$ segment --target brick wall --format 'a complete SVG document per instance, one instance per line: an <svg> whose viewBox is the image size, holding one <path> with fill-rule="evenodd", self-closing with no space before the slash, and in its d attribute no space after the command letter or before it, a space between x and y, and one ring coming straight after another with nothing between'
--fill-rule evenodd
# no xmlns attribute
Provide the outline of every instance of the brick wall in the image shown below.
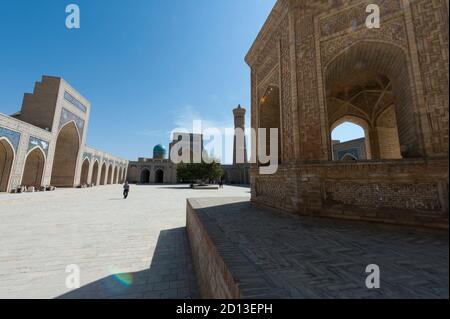
<svg viewBox="0 0 450 319"><path fill-rule="evenodd" d="M194 268L197 276L197 280L202 298L227 299L235 299L240 298L240 294L238 286L212 241L203 225L203 220L201 221L196 210L196 201L192 199L187 199L187 214L186 219L187 231L190 244Z"/></svg>
<svg viewBox="0 0 450 319"><path fill-rule="evenodd" d="M252 199L254 203L300 214L309 214L448 228L448 8L444 0L417 0L408 5L403 1L395 0L304 1L278 0L275 6L246 57L246 62L251 66L252 127L257 129L259 122L260 100L269 85L276 85L280 90L280 99L283 164L277 173L271 176L259 175L258 171L252 170ZM349 115L360 116L367 113L373 161L344 166L326 161L331 159L330 122ZM370 89L374 82L381 83L379 100L366 92L354 108L346 106L344 112L333 112L332 98L341 97L338 93L330 97L330 92L347 92L356 87L353 74L359 76ZM368 29L364 23L367 16L366 6L373 3L381 7L382 24L380 29ZM392 104L395 109L395 128L376 121ZM401 157L405 160L390 160Z"/></svg>
<svg viewBox="0 0 450 319"><path fill-rule="evenodd" d="M274 208L300 215L307 215L333 217L409 225L415 225L429 227L448 228L448 159L423 160L368 161L345 163L318 162L314 163L292 163L282 165L275 176L259 176L256 170L252 170L252 202L256 204Z"/></svg>

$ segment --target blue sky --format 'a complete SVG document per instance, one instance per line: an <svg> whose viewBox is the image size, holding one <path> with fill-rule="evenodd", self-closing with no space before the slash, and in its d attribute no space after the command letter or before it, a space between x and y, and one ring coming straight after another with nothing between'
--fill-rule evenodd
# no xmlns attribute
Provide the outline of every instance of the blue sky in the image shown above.
<svg viewBox="0 0 450 319"><path fill-rule="evenodd" d="M34 82L40 79L43 74L61 76L93 103L88 135L89 145L128 159L151 155L154 144L161 143L167 146L169 142L168 132L179 126L186 127L194 119L202 119L209 125L220 127L232 127L232 109L240 103L249 111L250 99L250 82L249 69L243 60L276 0L130 0L80 0L76 1L50 0L31 1L27 0L2 1L0 13L0 37L1 41L0 60L0 112L10 114L20 109L24 92L32 92ZM81 12L81 29L71 31L65 27L66 12L65 7L71 3L79 4ZM224 162L229 162L232 156L227 156Z"/></svg>
<svg viewBox="0 0 450 319"><path fill-rule="evenodd" d="M332 138L334 140L339 140L342 142L350 141L351 140L364 137L365 135L363 128L355 124L349 122L345 122L337 127L331 132Z"/></svg>

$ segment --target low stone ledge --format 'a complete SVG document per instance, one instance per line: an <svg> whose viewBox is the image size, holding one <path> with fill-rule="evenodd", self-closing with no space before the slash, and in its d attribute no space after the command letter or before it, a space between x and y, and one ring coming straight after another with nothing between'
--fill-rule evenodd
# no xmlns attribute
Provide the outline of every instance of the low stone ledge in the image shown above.
<svg viewBox="0 0 450 319"><path fill-rule="evenodd" d="M195 185L194 184L193 189L200 190L219 190L219 186L217 185Z"/></svg>
<svg viewBox="0 0 450 319"><path fill-rule="evenodd" d="M187 200L187 230L194 268L202 297L210 299L328 298L448 298L448 232L422 228L370 223L359 221L294 216L256 207L246 198L196 198ZM368 290L365 284L365 267L373 262L380 266L383 273L383 288L378 290ZM405 280L406 273L413 280Z"/></svg>
<svg viewBox="0 0 450 319"><path fill-rule="evenodd" d="M229 240L227 232L223 230L220 222L215 218L215 214L224 212L231 215L240 214L243 206L251 208L248 198L197 198L187 200L187 230L195 272L202 298L211 299L254 299L281 298L281 294L274 294L277 290L273 288L261 274L254 263L250 262L247 256L235 242Z"/></svg>
<svg viewBox="0 0 450 319"><path fill-rule="evenodd" d="M205 208L204 200L200 199L187 199L187 214L186 218L187 232L191 249L192 257L200 291L203 298L230 299L236 299L240 298L240 294L238 282L234 279L216 248L217 244L224 246L227 243L214 243L210 235L216 237L213 232L220 232L220 229L216 228L211 231L205 228L204 224L209 222L209 226L213 226L208 217L201 213L201 210Z"/></svg>

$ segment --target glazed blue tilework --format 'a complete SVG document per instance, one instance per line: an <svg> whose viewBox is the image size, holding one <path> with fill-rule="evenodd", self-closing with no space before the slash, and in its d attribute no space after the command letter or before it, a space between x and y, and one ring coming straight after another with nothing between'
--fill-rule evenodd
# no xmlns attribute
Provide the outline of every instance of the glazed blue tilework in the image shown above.
<svg viewBox="0 0 450 319"><path fill-rule="evenodd" d="M94 162L96 159L100 164L101 160L101 157L97 155L94 155L93 158Z"/></svg>
<svg viewBox="0 0 450 319"><path fill-rule="evenodd" d="M80 134L80 139L83 135L84 125L85 124L84 120L80 118L68 110L64 108L62 108L62 109L59 128L60 128L67 123L71 121L74 121L78 129Z"/></svg>
<svg viewBox="0 0 450 319"><path fill-rule="evenodd" d="M83 159L83 160L87 158L91 161L92 159L92 154L90 153L85 152L82 157Z"/></svg>
<svg viewBox="0 0 450 319"><path fill-rule="evenodd" d="M79 101L69 93L66 90L64 93L64 99L66 100L73 105L83 112L86 113L87 111L87 107Z"/></svg>
<svg viewBox="0 0 450 319"><path fill-rule="evenodd" d="M0 128L0 137L4 137L8 139L11 144L12 144L16 153L17 153L21 135L19 132L14 131L1 127Z"/></svg>
<svg viewBox="0 0 450 319"><path fill-rule="evenodd" d="M27 152L31 150L33 148L37 146L41 148L44 152L47 157L48 154L49 142L43 140L35 137L34 136L30 136L29 141L28 148Z"/></svg>
<svg viewBox="0 0 450 319"><path fill-rule="evenodd" d="M343 150L338 152L338 159L341 160L346 154L350 154L356 158L357 159L361 159L360 152L361 151L357 148L349 148L351 149Z"/></svg>

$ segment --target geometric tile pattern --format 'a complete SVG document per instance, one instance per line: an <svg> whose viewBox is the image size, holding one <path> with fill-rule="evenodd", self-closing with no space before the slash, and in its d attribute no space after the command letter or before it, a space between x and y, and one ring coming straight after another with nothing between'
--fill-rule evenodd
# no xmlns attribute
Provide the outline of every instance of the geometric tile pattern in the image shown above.
<svg viewBox="0 0 450 319"><path fill-rule="evenodd" d="M38 138L31 136L30 135L28 148L27 152L29 151L36 146L42 149L46 155L47 157L48 153L49 142L48 144L48 142Z"/></svg>
<svg viewBox="0 0 450 319"><path fill-rule="evenodd" d="M0 128L0 137L4 137L8 139L11 143L14 148L15 152L17 153L19 143L21 134L17 132L1 127Z"/></svg>

